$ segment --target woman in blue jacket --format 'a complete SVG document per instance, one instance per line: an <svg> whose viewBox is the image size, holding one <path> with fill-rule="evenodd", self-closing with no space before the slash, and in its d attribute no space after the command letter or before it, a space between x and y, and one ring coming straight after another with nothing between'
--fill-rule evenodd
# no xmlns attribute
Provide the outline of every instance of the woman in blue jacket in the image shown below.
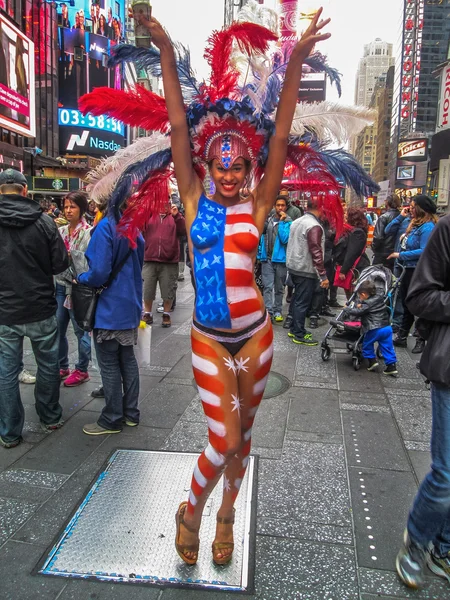
<svg viewBox="0 0 450 600"><path fill-rule="evenodd" d="M403 314L402 323L393 344L399 347L407 347L407 337L414 322L414 317L407 307L405 302L415 268L437 221L435 203L426 195L417 195L411 202L409 209L404 208L398 216L389 224L390 234L394 234L405 227L404 223L408 218L409 222L404 234L400 236L399 242L400 246L399 251L391 254L387 259L396 258L405 269L400 288L400 295L403 305ZM411 353L420 354L423 350L426 341L417 336L416 344Z"/></svg>
<svg viewBox="0 0 450 600"><path fill-rule="evenodd" d="M139 422L138 398L139 394L139 371L133 347L136 342L142 307L142 271L144 252L144 242L141 236L137 239L137 247L130 251L127 239L118 236L116 222L112 216L105 216L92 232L91 239L85 255L90 269L77 277L80 283L96 288L106 284L114 268L127 258L122 268L107 288L100 294L96 310L93 337L102 380L106 404L97 422L85 425L82 430L89 435L98 435L120 433L124 424L128 426L136 426Z"/></svg>

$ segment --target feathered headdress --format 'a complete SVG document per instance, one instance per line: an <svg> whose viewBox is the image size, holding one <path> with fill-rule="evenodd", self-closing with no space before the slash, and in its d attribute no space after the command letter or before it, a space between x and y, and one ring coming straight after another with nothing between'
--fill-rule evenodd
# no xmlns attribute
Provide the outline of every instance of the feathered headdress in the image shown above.
<svg viewBox="0 0 450 600"><path fill-rule="evenodd" d="M205 57L211 69L209 82L198 82L192 69L189 51L181 45L174 45L177 70L186 104L186 115L191 141L192 156L194 167L201 178L205 176L205 163L216 157L228 166L239 156L252 160L254 184L261 178L267 160L269 140L275 129L275 114L289 51L284 49L284 59L277 54L277 64L269 63L264 55L268 51L269 43L278 39L274 32L257 23L237 22L226 29L212 33L205 51ZM164 98L138 85L127 91L98 88L80 99L79 104L81 112L97 115L107 114L129 125L138 126L155 134L146 142L139 140L106 161L87 177L96 198L103 198L110 193L109 205L116 217L120 217L122 204L131 197L118 227L133 243L140 226L167 200L168 181L172 178L170 140L170 124ZM306 134L314 135L316 141L324 135L344 137L330 116L326 123L319 124L319 114L308 116L304 110L294 121L292 134L288 148L288 160L296 176L313 189L320 181L324 190L338 190L338 183L320 151L303 142ZM122 45L113 48L109 63L112 67L129 61L157 76L161 75L159 51L154 48L145 49ZM324 57L307 59L308 68L331 72ZM242 68L243 56L247 62L246 69ZM335 81L339 81L339 75L333 70ZM353 115L354 122L359 118Z"/></svg>

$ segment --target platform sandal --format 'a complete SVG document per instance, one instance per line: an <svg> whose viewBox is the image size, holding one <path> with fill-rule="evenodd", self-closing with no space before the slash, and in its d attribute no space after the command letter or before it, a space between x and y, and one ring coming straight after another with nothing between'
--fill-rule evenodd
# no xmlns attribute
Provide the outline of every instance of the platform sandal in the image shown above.
<svg viewBox="0 0 450 600"><path fill-rule="evenodd" d="M184 520L184 514L187 507L187 501L181 503L175 516L177 529L175 544L176 550L178 554L183 561L189 565L195 565L198 559L199 541L195 544L185 545L187 544L181 544L179 540L180 536L180 525L183 525L189 532L194 533L198 533L198 530L193 528L186 524ZM185 552L194 552L198 555L194 558L190 558L185 555Z"/></svg>
<svg viewBox="0 0 450 600"><path fill-rule="evenodd" d="M215 564L220 565L226 565L231 561L234 548L234 542L212 542L212 548L213 560ZM217 523L226 525L230 525L234 524L235 520L235 509L233 509L233 513L232 517L221 517L217 516ZM221 558L217 558L217 554L221 553L221 550L231 549L231 553Z"/></svg>

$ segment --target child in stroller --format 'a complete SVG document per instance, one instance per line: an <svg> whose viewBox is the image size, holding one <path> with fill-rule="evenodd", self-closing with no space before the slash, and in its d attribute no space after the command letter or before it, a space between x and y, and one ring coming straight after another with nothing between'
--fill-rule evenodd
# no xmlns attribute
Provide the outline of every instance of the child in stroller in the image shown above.
<svg viewBox="0 0 450 600"><path fill-rule="evenodd" d="M368 362L367 370L371 371L375 370L379 364L375 352L374 345L377 341L386 365L383 373L387 375L395 375L398 373L396 363L397 360L393 344L393 333L390 321L390 314L384 296L378 292L375 282L369 279L365 279L358 287L357 293L358 297L358 301L351 306L345 308L343 312L343 319L344 323L347 315L351 318L356 318L361 320L361 330L363 335L362 344L362 355Z"/></svg>
<svg viewBox="0 0 450 600"><path fill-rule="evenodd" d="M326 333L321 345L322 349L322 359L325 361L329 360L333 347L328 343L332 340L334 342L345 343L348 351L352 353L353 368L358 371L363 357L369 360L369 370L374 370L378 365L373 347L376 340L378 344L378 357L382 354L386 364L385 374L394 376L397 372L396 358L392 343L392 329L390 325L390 317L392 313L401 278L395 279L390 270L380 265L374 265L363 270L356 282L354 292L346 306L336 318L330 321L330 327ZM381 323L374 327L370 315L374 303L374 308L382 318ZM365 287L365 282L370 282L369 291ZM379 335L383 336L384 342L378 339ZM357 304L362 304L361 308L357 308ZM380 333L381 328L385 331ZM391 353L387 348L391 348Z"/></svg>

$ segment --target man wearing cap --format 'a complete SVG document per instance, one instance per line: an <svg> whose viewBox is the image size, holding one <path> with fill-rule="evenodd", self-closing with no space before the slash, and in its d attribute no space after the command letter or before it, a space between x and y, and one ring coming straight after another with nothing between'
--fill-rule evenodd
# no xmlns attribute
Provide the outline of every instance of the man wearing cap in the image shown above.
<svg viewBox="0 0 450 600"><path fill-rule="evenodd" d="M20 396L18 376L21 369L24 337L30 338L37 365L35 392L35 405L43 431L49 432L62 426L62 409L59 403L59 355L56 313L57 307L53 276L68 268L69 262L64 243L52 218L44 214L38 203L27 197L27 180L23 174L13 169L8 169L0 173L0 398L0 445L6 448L16 447L21 441L24 422L24 410Z"/></svg>

